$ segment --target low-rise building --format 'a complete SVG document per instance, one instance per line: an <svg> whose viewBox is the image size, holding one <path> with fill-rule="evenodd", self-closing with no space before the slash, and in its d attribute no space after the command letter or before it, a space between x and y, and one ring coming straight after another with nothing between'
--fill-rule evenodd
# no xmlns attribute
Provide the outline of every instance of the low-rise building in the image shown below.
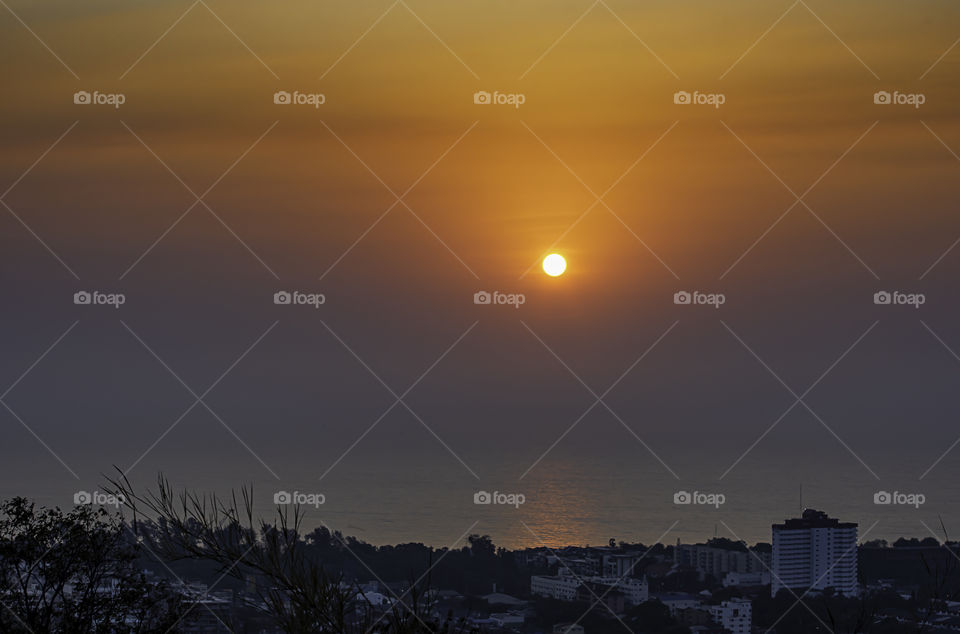
<svg viewBox="0 0 960 634"><path fill-rule="evenodd" d="M750 634L752 630L752 605L749 600L741 599L734 599L723 602L719 605L710 606L709 610L715 621L732 634Z"/></svg>
<svg viewBox="0 0 960 634"><path fill-rule="evenodd" d="M771 576L769 572L729 572L723 577L722 584L725 587L756 586L771 585Z"/></svg>
<svg viewBox="0 0 960 634"><path fill-rule="evenodd" d="M601 578L594 578L593 581L602 585L615 587L615 589L623 594L627 605L639 605L645 602L649 599L649 587L646 578L641 579L630 577L605 577Z"/></svg>
<svg viewBox="0 0 960 634"><path fill-rule="evenodd" d="M751 573L756 572L768 572L772 564L772 556L770 552L759 548L739 548L721 547L709 544L678 544L674 547L674 563L696 569L702 575L709 574L719 579L729 572Z"/></svg>
<svg viewBox="0 0 960 634"><path fill-rule="evenodd" d="M643 553L637 552L631 552L629 553L623 553L607 554L602 557L603 576L612 577L621 577L632 576L643 557Z"/></svg>
<svg viewBox="0 0 960 634"><path fill-rule="evenodd" d="M571 576L549 576L533 575L531 578L531 593L535 595L565 601L575 601L577 590L581 584L578 578Z"/></svg>
<svg viewBox="0 0 960 634"><path fill-rule="evenodd" d="M494 613L490 615L490 622L500 627L507 627L523 625L524 621L524 617L522 614L510 612L511 613Z"/></svg>
<svg viewBox="0 0 960 634"><path fill-rule="evenodd" d="M531 594L566 601L576 601L579 587L585 583L603 587L604 592L612 589L622 594L627 605L640 605L649 599L649 593L647 580L630 577L606 577L594 576L579 578L569 575L547 576L533 575L531 579Z"/></svg>
<svg viewBox="0 0 960 634"><path fill-rule="evenodd" d="M578 588L576 600L581 602L588 603L595 609L600 609L599 605L604 605L609 612L615 614L621 614L625 611L626 603L623 593L613 589L609 586L587 581Z"/></svg>
<svg viewBox="0 0 960 634"><path fill-rule="evenodd" d="M523 608L528 602L503 593L495 592L482 597L486 602L492 606L506 606L512 608Z"/></svg>
<svg viewBox="0 0 960 634"><path fill-rule="evenodd" d="M591 576L601 574L601 562L600 558L590 557L576 556L565 554L556 556L551 555L547 556L546 560L549 565L557 565L559 574L569 574L579 576Z"/></svg>
<svg viewBox="0 0 960 634"><path fill-rule="evenodd" d="M701 598L687 593L661 593L651 597L667 606L672 616L676 615L678 610L699 608L703 605Z"/></svg>
<svg viewBox="0 0 960 634"><path fill-rule="evenodd" d="M714 623L713 617L707 609L699 608L682 608L676 610L673 616L679 624L689 627L696 626L708 626Z"/></svg>

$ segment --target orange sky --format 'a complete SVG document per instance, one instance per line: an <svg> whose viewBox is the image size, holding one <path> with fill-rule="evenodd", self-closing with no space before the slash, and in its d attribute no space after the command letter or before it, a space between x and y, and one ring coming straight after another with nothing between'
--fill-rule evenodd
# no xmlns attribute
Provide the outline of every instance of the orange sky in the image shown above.
<svg viewBox="0 0 960 634"><path fill-rule="evenodd" d="M718 275L794 200L720 121L725 122L797 193L805 189L876 120L880 124L811 199L832 187L858 207L823 210L841 234L871 250L861 231L863 209L921 192L947 199L943 176L956 168L953 158L921 124L922 119L951 147L960 147L956 114L958 54L955 50L920 78L957 38L960 14L953 4L858 3L793 5L789 3L658 3L643 7L628 2L590 3L410 3L410 9L388 3L289 3L279 12L247 2L209 5L236 36L201 4L182 17L190 3L101 3L86 9L72 3L10 4L80 78L76 80L20 23L4 21L4 74L18 86L0 106L4 118L19 122L4 129L3 164L16 171L75 119L81 122L45 168L52 171L62 158L76 179L97 190L117 188L103 179L104 169L127 180L133 164L153 160L121 124L122 119L195 189L202 190L274 121L280 123L215 194L222 201L252 201L264 187L281 184L286 195L236 210L235 222L253 228L268 213L272 227L247 237L268 253L315 246L316 266L323 270L393 199L319 122L327 123L394 191L403 191L475 121L479 124L411 195L411 206L480 275L507 277L524 269L595 200L577 177L599 195L676 121L678 126L609 195L610 208L679 274ZM566 248L595 254L590 263L638 245L600 205L566 240ZM77 89L124 92L128 99L121 109L77 110L69 97ZM328 101L320 108L276 108L271 97L277 88L324 93ZM926 94L923 108L876 108L871 97L878 88ZM477 89L524 93L523 107L477 107L470 96ZM675 106L671 95L678 90L724 93L727 102L720 108ZM916 267L944 244L935 219L948 211L936 204L923 212L935 217ZM144 210L142 240L163 227L167 214ZM880 232L893 237L903 231L902 220L886 218ZM914 248L891 237L882 252ZM181 21L132 67L148 47L180 17ZM862 191L880 181L893 192ZM571 174L534 134L570 166ZM166 180L159 163L155 181Z"/></svg>
<svg viewBox="0 0 960 634"><path fill-rule="evenodd" d="M0 7L0 194L25 225L0 208L0 245L9 257L0 273L11 340L6 373L12 381L66 325L62 302L81 285L130 293L126 319L194 382L207 386L275 317L269 298L280 284L325 292L331 298L323 316L400 392L473 322L484 321L435 378L418 389L427 420L474 464L499 455L495 441L469 433L486 425L508 434L525 467L572 422L587 394L519 322L527 323L598 390L614 381L675 319L684 319L675 336L619 388L617 409L683 473L714 479L782 410L790 397L722 327L731 323L799 393L878 317L869 298L881 285L931 293L924 317L940 333L954 326L960 250L947 251L960 235L960 44L960 5L952 1L580 1L255 2L244 0L98 2L6 0L15 16ZM222 395L229 421L266 456L314 479L379 413L380 386L309 315L283 316L279 346L252 361ZM113 462L131 462L180 412L155 393L171 379L103 312L49 378L63 404L25 382L23 414L91 479ZM884 434L909 418L909 461L896 455L888 464L918 474L955 438L954 361L909 312L900 311L839 370L835 383L818 388L826 418L875 465L896 449ZM205 440L170 435L143 468L204 468L251 474L249 456L233 440L183 425ZM871 488L875 481L812 419L771 434L771 465L786 459L809 479L827 478L799 447L830 454ZM87 452L79 428L56 435L67 410L103 423L115 453ZM669 300L680 288L724 291L730 297L724 312L683 312ZM477 312L469 297L482 288L529 294L523 310ZM602 420L601 456L612 446L649 458L614 421ZM564 253L570 266L562 278L523 273L550 249ZM275 430L317 431L319 410L333 412L320 440L284 446ZM275 91L323 93L321 107L274 104ZM124 94L120 108L73 103L79 90ZM475 91L523 94L522 107L474 104ZM876 91L924 94L923 106L874 104ZM724 95L721 107L673 103L677 90ZM21 181L16 180L69 128L69 132ZM90 399L89 394L123 395L127 403ZM460 470L428 436L425 446ZM51 458L24 433L23 446ZM212 184L204 203L178 220ZM106 364L96 372L84 368L90 358Z"/></svg>

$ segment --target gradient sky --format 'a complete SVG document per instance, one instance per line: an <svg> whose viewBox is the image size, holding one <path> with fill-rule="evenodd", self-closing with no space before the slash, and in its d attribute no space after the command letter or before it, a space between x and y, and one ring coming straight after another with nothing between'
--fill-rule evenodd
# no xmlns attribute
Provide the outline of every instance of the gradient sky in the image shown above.
<svg viewBox="0 0 960 634"><path fill-rule="evenodd" d="M434 539L433 517L473 513L468 497L476 489L524 490L539 510L525 520L559 540L655 539L677 514L670 497L679 488L728 491L730 516L748 538L766 538L769 524L797 510L801 485L808 503L876 528L876 535L923 534L941 513L956 526L960 448L925 473L957 439L960 332L957 301L960 171L960 8L953 2L579 2L198 2L9 2L0 13L0 54L5 96L0 101L0 192L9 209L0 209L0 394L12 412L1 408L0 495L27 494L60 505L118 464L143 484L162 470L181 485L220 490L254 481L263 491L290 488L350 491L329 503L332 524L357 526L369 540ZM383 527L370 510L406 498L457 501ZM931 502L917 513L871 507L873 490L924 491ZM672 329L603 399L627 427L598 404L523 481L517 480L592 403L606 390L676 322ZM72 293L84 289L127 294L120 310L72 305ZM326 294L321 310L272 305L272 293L284 289ZM524 292L522 309L473 305L474 291ZM528 268L552 248L568 257L568 274L554 280ZM676 290L723 292L721 309L674 305ZM922 309L873 305L878 290L926 294ZM74 105L76 90L124 93L121 108ZM274 105L276 90L325 94L321 108ZM722 108L675 105L677 90L725 94ZM522 107L474 105L476 90L525 94ZM398 405L350 449L396 398L418 380L476 321L476 326L403 398L420 419ZM695 509L684 516L685 536L707 537L716 515ZM873 104L877 90L925 94L922 107ZM199 405L167 432L196 398L206 390L269 328L269 332L203 399L222 421ZM549 508L585 517L575 530L556 530ZM721 476L815 382L799 404L721 481ZM620 521L620 507L659 516L666 525ZM26 376L20 377L75 321L79 322ZM521 529L501 541L531 542Z"/></svg>

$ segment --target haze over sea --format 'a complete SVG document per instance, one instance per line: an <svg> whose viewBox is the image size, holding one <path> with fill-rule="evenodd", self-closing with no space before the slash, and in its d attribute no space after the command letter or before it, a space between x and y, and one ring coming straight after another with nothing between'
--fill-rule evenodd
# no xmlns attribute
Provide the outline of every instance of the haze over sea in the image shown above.
<svg viewBox="0 0 960 634"><path fill-rule="evenodd" d="M499 546L520 547L606 544L610 538L630 542L700 542L716 535L751 542L770 541L770 524L800 514L802 481L803 505L821 509L842 520L858 522L862 539L931 536L924 524L939 533L941 516L951 537L960 530L956 501L960 495L960 485L945 477L920 483L905 464L900 470L887 470L885 481L905 484L885 490L926 491L926 503L919 508L874 505L873 494L883 488L858 472L855 464L828 472L821 467L794 465L790 469L758 454L747 468L732 471L724 480L688 478L678 481L635 450L632 456L623 456L624 440L605 453L577 453L558 448L519 483L516 478L531 464L525 457L504 455L478 465L479 483L442 449L418 456L371 459L360 452L337 467L327 478L319 482L316 470L300 467L279 485L270 477L227 478L223 469L213 465L176 474L171 481L192 490L225 492L243 482L254 487L257 513L269 517L274 513L273 492L324 493L326 503L316 508L304 505L306 531L323 525L377 545L412 542L448 547L468 533L489 534ZM63 479L31 481L28 488L40 504L72 506L72 490L65 490ZM726 503L719 507L674 505L673 494L681 490L724 494ZM480 491L523 494L526 500L520 507L474 504L473 494ZM0 488L2 498L24 493L24 482L7 479ZM139 486L150 486L149 477L134 478Z"/></svg>

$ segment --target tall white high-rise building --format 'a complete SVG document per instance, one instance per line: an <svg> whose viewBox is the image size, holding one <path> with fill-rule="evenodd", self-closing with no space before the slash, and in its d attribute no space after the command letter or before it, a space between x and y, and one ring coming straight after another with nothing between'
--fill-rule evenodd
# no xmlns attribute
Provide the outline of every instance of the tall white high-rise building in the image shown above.
<svg viewBox="0 0 960 634"><path fill-rule="evenodd" d="M858 595L857 548L857 524L843 522L829 517L824 512L808 509L803 512L802 518L788 519L783 523L772 525L773 549L771 591L774 596L785 587L801 591L809 589L820 590L831 588L847 597Z"/></svg>

